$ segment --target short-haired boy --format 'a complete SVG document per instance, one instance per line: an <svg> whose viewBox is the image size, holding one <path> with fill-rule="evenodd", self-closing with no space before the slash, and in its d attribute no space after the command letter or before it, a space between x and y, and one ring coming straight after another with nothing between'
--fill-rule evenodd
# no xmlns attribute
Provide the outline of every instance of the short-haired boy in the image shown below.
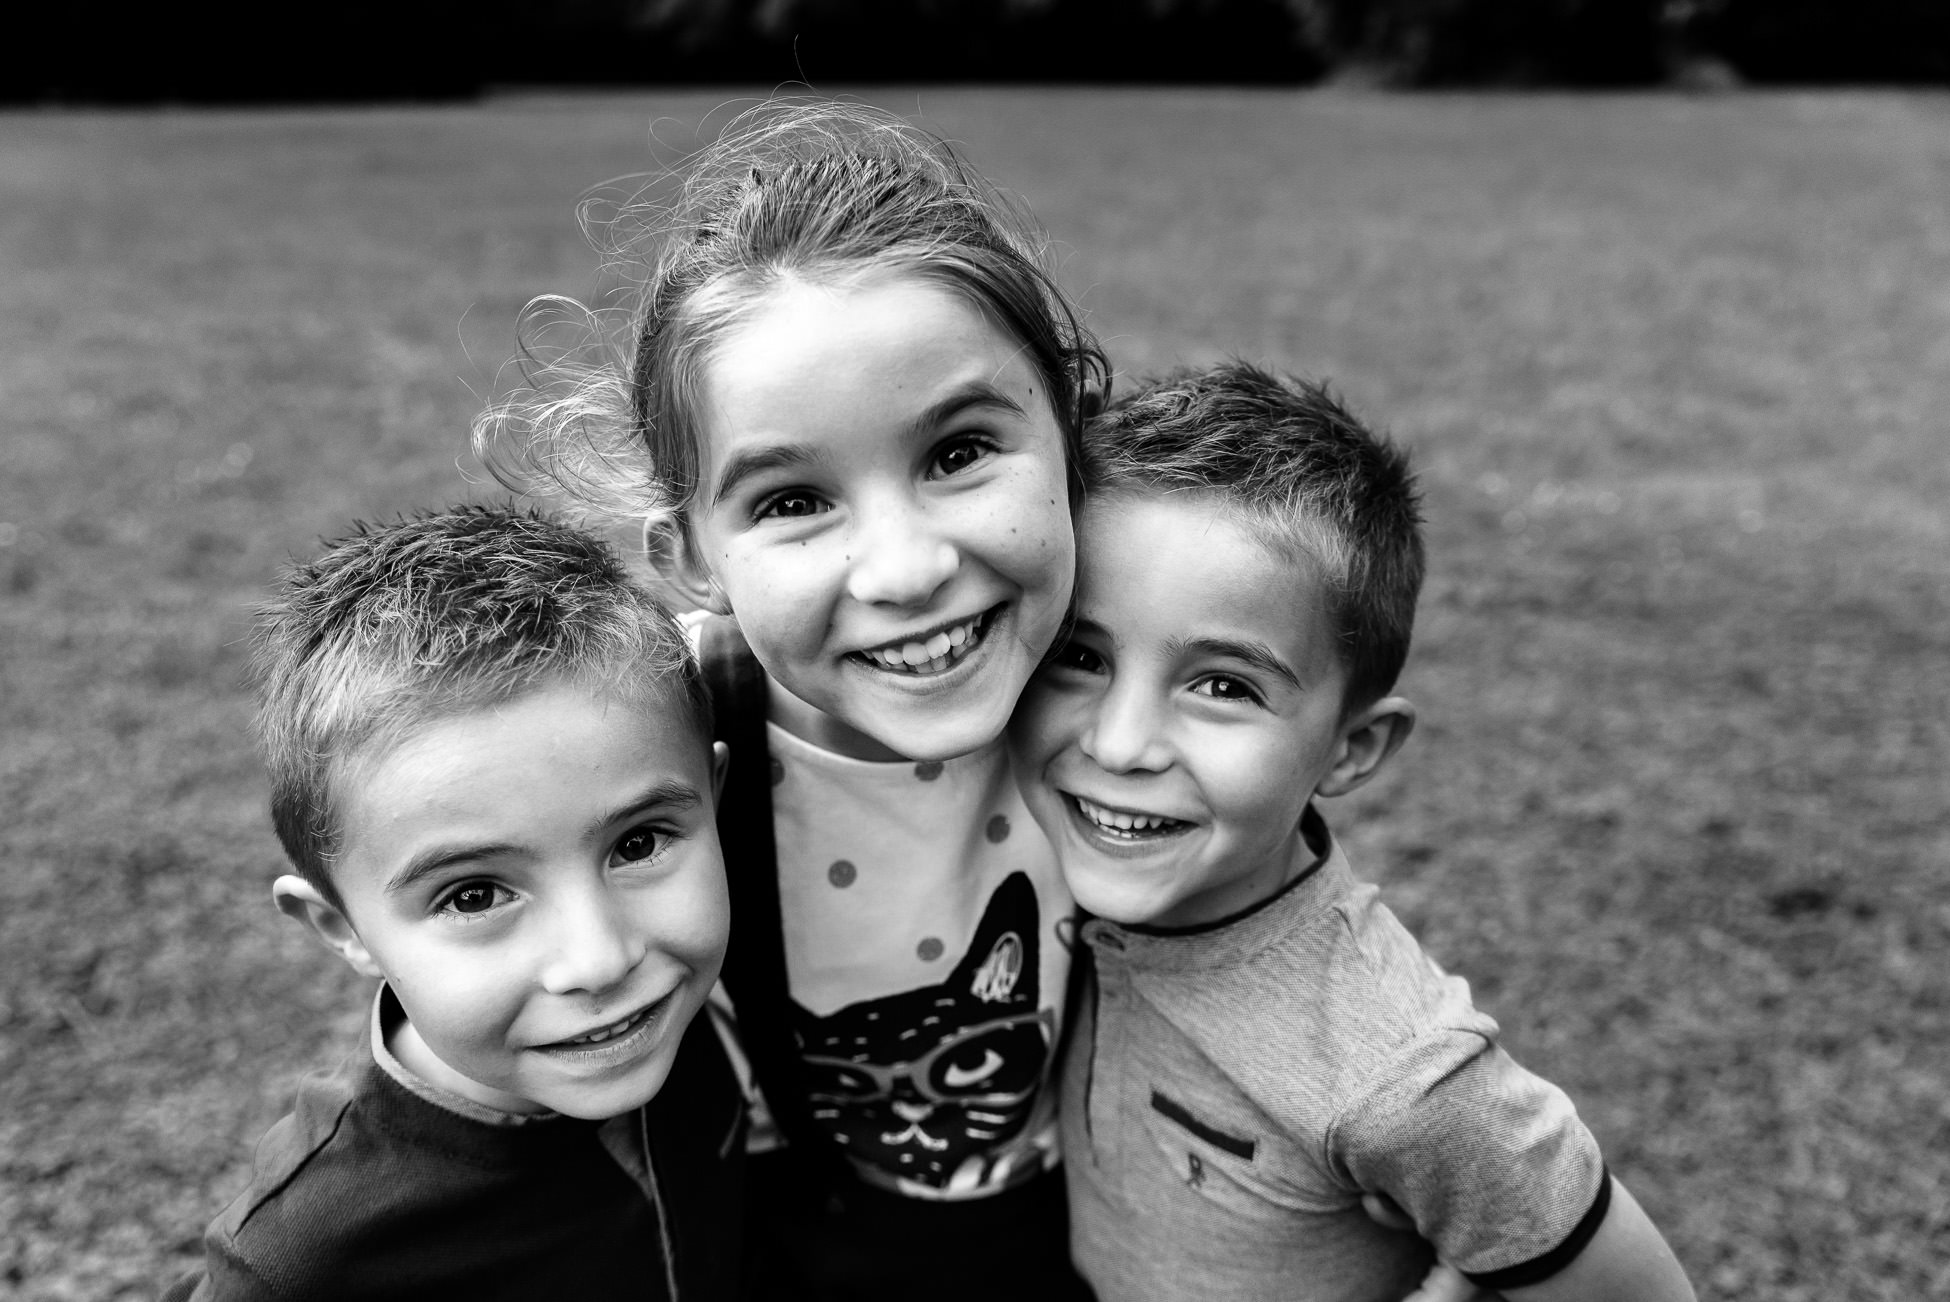
<svg viewBox="0 0 1950 1302"><path fill-rule="evenodd" d="M727 889L712 811L724 747L712 744L708 706L681 630L600 541L529 512L470 506L357 531L293 572L254 628L261 732L271 774L273 823L296 872L275 881L274 900L361 973L381 979L364 1047L337 1071L306 1079L295 1107L258 1145L250 1187L209 1228L204 1269L173 1287L171 1298L722 1298L733 1290L744 1101L704 1007L727 944Z"/></svg>
<svg viewBox="0 0 1950 1302"><path fill-rule="evenodd" d="M1080 933L1094 964L1063 1071L1062 1127L1076 1261L1104 1302L1195 1297L1343 1302L1402 1298L1429 1269L1432 1250L1476 1283L1518 1299L1691 1299L1684 1273L1639 1207L1610 1177L1595 1143L1562 1092L1520 1068L1496 1045L1497 1025L1471 1006L1465 982L1444 974L1348 866L1313 802L1358 788L1404 743L1414 708L1391 691L1406 655L1423 565L1418 496L1403 455L1367 432L1324 390L1236 363L1164 380L1100 416L1086 435L1075 632L1025 694L1013 728L1029 805L1055 842L1065 875L1087 918ZM1375 1194L1399 1204L1420 1233L1384 1229L1362 1211Z"/></svg>

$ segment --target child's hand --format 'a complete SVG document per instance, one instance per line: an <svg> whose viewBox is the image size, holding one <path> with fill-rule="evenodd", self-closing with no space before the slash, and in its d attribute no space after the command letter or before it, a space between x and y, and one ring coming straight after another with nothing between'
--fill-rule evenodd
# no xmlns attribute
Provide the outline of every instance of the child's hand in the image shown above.
<svg viewBox="0 0 1950 1302"><path fill-rule="evenodd" d="M1498 1295L1480 1290L1456 1269L1438 1261L1422 1282L1403 1302L1473 1302L1478 1299L1493 1299Z"/></svg>
<svg viewBox="0 0 1950 1302"><path fill-rule="evenodd" d="M1401 1302L1473 1302L1477 1299L1493 1299L1498 1295L1480 1290L1452 1266L1437 1262L1415 1291ZM1393 1200L1382 1194L1368 1194L1363 1197L1363 1207L1371 1219L1384 1227L1412 1232L1415 1227L1412 1221Z"/></svg>

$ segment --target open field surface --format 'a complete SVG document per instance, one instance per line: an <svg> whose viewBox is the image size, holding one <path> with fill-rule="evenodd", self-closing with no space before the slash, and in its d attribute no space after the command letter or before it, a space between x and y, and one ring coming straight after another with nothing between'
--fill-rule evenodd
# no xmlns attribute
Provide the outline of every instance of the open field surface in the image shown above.
<svg viewBox="0 0 1950 1302"><path fill-rule="evenodd" d="M1897 96L1393 98L1331 93L912 91L866 97L927 118L1033 206L1066 251L1063 271L1126 374L1234 353L1333 378L1351 403L1415 448L1429 496L1433 566L1407 682L1424 724L1389 776L1329 815L1437 955L1469 978L1520 1057L1566 1085L1709 1299L1823 1302L1950 1297L1950 144L1950 98ZM253 1140L284 1108L299 1072L341 1052L363 1016L364 987L268 906L277 857L237 685L245 607L283 561L349 521L464 495L464 433L530 295L596 287L570 208L584 186L647 166L652 118L692 124L724 95L693 94L373 111L0 116L0 1252L0 1295L38 1299L145 1297L192 1257L202 1225L243 1185Z"/></svg>

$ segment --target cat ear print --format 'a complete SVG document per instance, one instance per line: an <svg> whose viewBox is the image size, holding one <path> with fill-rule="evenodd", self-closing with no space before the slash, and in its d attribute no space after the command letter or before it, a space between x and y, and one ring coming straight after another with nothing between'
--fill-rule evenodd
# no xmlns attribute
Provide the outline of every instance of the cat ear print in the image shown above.
<svg viewBox="0 0 1950 1302"><path fill-rule="evenodd" d="M966 954L947 983L985 1004L1039 1005L1039 960L1040 912L1034 888L1025 872L1012 873L992 894Z"/></svg>

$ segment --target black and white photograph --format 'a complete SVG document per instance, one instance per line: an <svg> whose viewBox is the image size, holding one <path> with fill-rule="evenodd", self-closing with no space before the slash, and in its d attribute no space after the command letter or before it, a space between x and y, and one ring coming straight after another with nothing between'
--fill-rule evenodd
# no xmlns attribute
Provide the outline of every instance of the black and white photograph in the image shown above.
<svg viewBox="0 0 1950 1302"><path fill-rule="evenodd" d="M452 1299L714 1302L1918 1302L1950 1293L1950 9L1921 0L434 0L279 11L230 1L174 9L118 3L41 14L0 73L0 1298L23 1302Z"/></svg>

